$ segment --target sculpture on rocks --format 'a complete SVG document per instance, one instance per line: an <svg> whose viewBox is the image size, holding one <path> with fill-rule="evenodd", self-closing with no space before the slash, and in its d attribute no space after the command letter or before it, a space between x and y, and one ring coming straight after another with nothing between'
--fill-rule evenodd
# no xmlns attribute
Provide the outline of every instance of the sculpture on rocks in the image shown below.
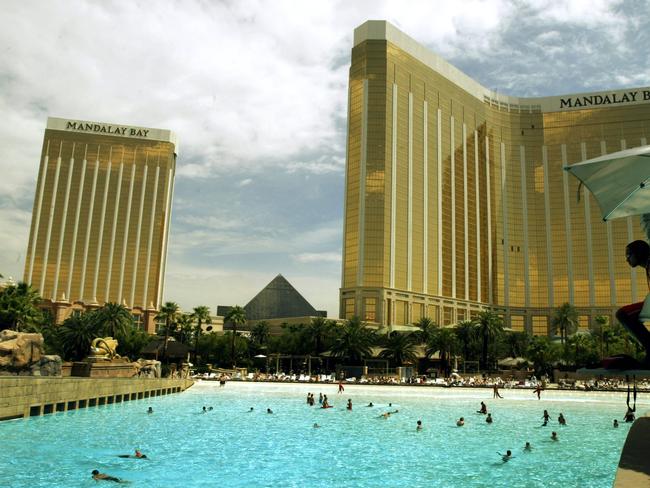
<svg viewBox="0 0 650 488"><path fill-rule="evenodd" d="M90 349L91 354L88 357L88 359L95 360L99 360L103 359L111 361L115 359L119 359L120 355L116 352L118 341L109 336L104 338L96 338L92 341Z"/></svg>

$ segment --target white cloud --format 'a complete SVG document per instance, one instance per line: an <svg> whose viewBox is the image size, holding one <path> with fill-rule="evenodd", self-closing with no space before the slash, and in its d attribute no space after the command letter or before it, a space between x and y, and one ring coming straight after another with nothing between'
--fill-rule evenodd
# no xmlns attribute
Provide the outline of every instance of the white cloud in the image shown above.
<svg viewBox="0 0 650 488"><path fill-rule="evenodd" d="M341 262L342 257L340 252L325 252L321 253L304 253L298 254L293 256L296 261L303 263L326 262Z"/></svg>
<svg viewBox="0 0 650 488"><path fill-rule="evenodd" d="M167 297L187 305L246 302L279 272L296 278L297 287L313 305L337 314L345 157L348 67L354 28L369 19L386 19L484 84L518 96L550 95L634 85L650 85L650 72L645 68L650 29L648 17L640 14L638 5L597 0L513 2L505 0L429 1L374 0L317 2L283 0L100 2L54 0L46 2L2 2L0 73L0 175L0 238L3 244L0 266L1 273L21 277L46 116L51 115L173 129L180 141L168 264Z"/></svg>

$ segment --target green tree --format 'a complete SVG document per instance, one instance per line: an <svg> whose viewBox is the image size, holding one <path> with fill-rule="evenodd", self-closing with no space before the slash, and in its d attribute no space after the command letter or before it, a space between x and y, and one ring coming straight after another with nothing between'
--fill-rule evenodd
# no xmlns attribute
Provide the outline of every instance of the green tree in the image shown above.
<svg viewBox="0 0 650 488"><path fill-rule="evenodd" d="M175 337L178 341L191 347L191 342L194 331L194 323L193 318L191 314L178 314L176 321L176 326Z"/></svg>
<svg viewBox="0 0 650 488"><path fill-rule="evenodd" d="M133 318L130 312L121 304L108 301L105 305L98 309L93 313L93 317L97 322L97 328L99 334L112 337L119 340L126 334L129 329L133 327Z"/></svg>
<svg viewBox="0 0 650 488"><path fill-rule="evenodd" d="M236 365L235 350L235 337L237 333L237 327L242 325L246 323L246 314L244 309L240 306L233 306L229 311L224 318L224 323L229 322L233 325L232 335L231 340L231 350L230 357L233 369Z"/></svg>
<svg viewBox="0 0 650 488"><path fill-rule="evenodd" d="M379 355L380 358L389 360L393 367L397 367L402 366L406 363L414 363L417 361L416 350L416 345L417 337L413 334L403 334L395 331L382 337L378 342L383 348Z"/></svg>
<svg viewBox="0 0 650 488"><path fill-rule="evenodd" d="M526 332L518 331L509 331L502 334L503 346L504 346L506 355L512 357L523 357L527 350L530 337Z"/></svg>
<svg viewBox="0 0 650 488"><path fill-rule="evenodd" d="M336 329L337 333L331 348L332 357L347 358L351 364L358 365L366 358L371 356L372 352L371 348L377 343L377 337L375 331L369 328L355 316L345 322L344 325Z"/></svg>
<svg viewBox="0 0 650 488"><path fill-rule="evenodd" d="M18 331L37 331L39 327L44 321L44 315L38 307L41 300L39 293L27 283L19 282L18 284L12 285L8 285L0 289L0 330L9 328Z"/></svg>
<svg viewBox="0 0 650 488"><path fill-rule="evenodd" d="M333 322L323 317L316 317L311 320L310 324L306 327L305 332L306 338L309 343L311 352L318 356L325 350L325 345L329 340L332 334L333 326Z"/></svg>
<svg viewBox="0 0 650 488"><path fill-rule="evenodd" d="M175 327L180 308L178 304L174 302L166 302L161 308L159 312L156 316L156 320L164 321L165 324L164 329L165 331L162 358L161 358L164 362L167 358L167 348L170 335Z"/></svg>
<svg viewBox="0 0 650 488"><path fill-rule="evenodd" d="M195 343L194 352L194 361L198 366L199 339L202 333L202 325L211 323L210 311L209 307L205 306L198 306L193 309L192 317L196 322L196 326L194 330Z"/></svg>
<svg viewBox="0 0 650 488"><path fill-rule="evenodd" d="M494 343L495 339L503 333L503 323L500 317L493 312L489 311L483 311L478 314L477 321L477 327L478 335L482 341L481 358L481 364L483 369L488 369L488 356L489 346Z"/></svg>
<svg viewBox="0 0 650 488"><path fill-rule="evenodd" d="M542 336L535 336L531 338L526 354L526 356L533 364L536 374L541 375L550 373L552 369L552 364L558 357L557 351L550 342L549 338Z"/></svg>
<svg viewBox="0 0 650 488"><path fill-rule="evenodd" d="M471 355L470 352L475 344L477 336L477 330L476 323L470 320L466 320L458 323L454 330L462 349L464 362L470 360Z"/></svg>
<svg viewBox="0 0 650 488"><path fill-rule="evenodd" d="M118 344L118 352L123 356L125 356L135 360L140 357L142 349L152 340L152 336L145 331L138 329L134 326L130 326L121 338Z"/></svg>
<svg viewBox="0 0 650 488"><path fill-rule="evenodd" d="M598 347L600 359L604 357L605 332L608 327L609 323L609 318L604 315L599 315L595 317L595 322L594 327L590 331Z"/></svg>
<svg viewBox="0 0 650 488"><path fill-rule="evenodd" d="M97 312L95 311L90 311L84 313L72 315L65 320L61 325L57 334L60 338L61 345L65 359L76 361L80 360L86 357L90 354L90 347L93 340L101 334L100 323L94 316Z"/></svg>
<svg viewBox="0 0 650 488"><path fill-rule="evenodd" d="M453 357L458 346L458 339L453 329L447 328L440 328L427 345L426 353L428 357L432 356L439 351L442 369L445 375L449 375L451 367L450 362L451 358Z"/></svg>
<svg viewBox="0 0 650 488"><path fill-rule="evenodd" d="M574 306L567 302L563 304L555 310L551 322L554 333L560 332L562 346L566 357L567 353L566 344L565 345L567 336L573 334L577 330L578 324L578 313Z"/></svg>
<svg viewBox="0 0 650 488"><path fill-rule="evenodd" d="M251 339L254 343L260 347L264 347L268 343L270 335L270 329L269 325L267 321L258 321L253 327L251 331Z"/></svg>
<svg viewBox="0 0 650 488"><path fill-rule="evenodd" d="M438 326L434 321L427 317L424 317L414 324L419 330L414 333L416 334L415 339L421 344L428 344L433 337L436 333Z"/></svg>

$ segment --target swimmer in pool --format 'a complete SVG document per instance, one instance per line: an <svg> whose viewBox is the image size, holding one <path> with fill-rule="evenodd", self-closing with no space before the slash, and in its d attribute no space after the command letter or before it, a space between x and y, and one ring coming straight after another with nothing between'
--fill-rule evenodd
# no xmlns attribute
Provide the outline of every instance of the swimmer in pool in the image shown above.
<svg viewBox="0 0 650 488"><path fill-rule="evenodd" d="M374 407L373 403L371 402L366 406L369 407Z"/></svg>
<svg viewBox="0 0 650 488"><path fill-rule="evenodd" d="M479 411L476 412L482 414L487 414L487 408L486 404L482 401L480 402L481 406Z"/></svg>
<svg viewBox="0 0 650 488"><path fill-rule="evenodd" d="M524 448L522 449L526 452L530 452L532 451L532 447L530 443L531 442L526 442Z"/></svg>
<svg viewBox="0 0 650 488"><path fill-rule="evenodd" d="M457 420L456 425L460 427L460 426L464 426L464 419L465 418L461 417Z"/></svg>
<svg viewBox="0 0 650 488"><path fill-rule="evenodd" d="M551 440L555 441L559 441L559 439L556 432L554 430L551 435Z"/></svg>
<svg viewBox="0 0 650 488"><path fill-rule="evenodd" d="M152 407L148 407L147 413L150 414L154 413L153 412L153 411Z"/></svg>
<svg viewBox="0 0 650 488"><path fill-rule="evenodd" d="M486 423L490 424L493 423L493 419L490 412L489 414L488 412L486 419Z"/></svg>
<svg viewBox="0 0 650 488"><path fill-rule="evenodd" d="M267 414L273 414L273 411L269 408L267 408Z"/></svg>
<svg viewBox="0 0 650 488"><path fill-rule="evenodd" d="M352 409L352 403L351 399L349 399L347 405L347 410L351 411Z"/></svg>
<svg viewBox="0 0 650 488"><path fill-rule="evenodd" d="M123 458L131 458L144 459L148 459L146 455L142 453L139 449L135 449L135 451L134 455L125 454L123 455L118 455L118 457Z"/></svg>
<svg viewBox="0 0 650 488"><path fill-rule="evenodd" d="M502 458L502 460L504 463L509 461L509 460L513 458L512 454L510 450L507 450L505 455L498 452L496 453L499 454Z"/></svg>
<svg viewBox="0 0 650 488"><path fill-rule="evenodd" d="M419 420L417 422L416 431L421 431L423 429L422 422L423 421Z"/></svg>
<svg viewBox="0 0 650 488"><path fill-rule="evenodd" d="M616 419L614 419L613 422L613 426L614 428L618 428L619 426L618 420Z"/></svg>
<svg viewBox="0 0 650 488"><path fill-rule="evenodd" d="M124 481L119 478L108 475L104 473L101 473L97 470L93 470L91 474L92 474L92 478L96 481L111 481L121 483Z"/></svg>

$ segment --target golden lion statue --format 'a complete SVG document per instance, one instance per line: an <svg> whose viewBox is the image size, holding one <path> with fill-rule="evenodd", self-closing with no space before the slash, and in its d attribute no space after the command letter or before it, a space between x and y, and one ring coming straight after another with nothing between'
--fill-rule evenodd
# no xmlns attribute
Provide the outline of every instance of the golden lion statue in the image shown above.
<svg viewBox="0 0 650 488"><path fill-rule="evenodd" d="M115 352L119 341L110 337L106 337L104 338L96 338L92 341L90 349L91 353L89 357L97 359L99 358L111 360L121 357Z"/></svg>

